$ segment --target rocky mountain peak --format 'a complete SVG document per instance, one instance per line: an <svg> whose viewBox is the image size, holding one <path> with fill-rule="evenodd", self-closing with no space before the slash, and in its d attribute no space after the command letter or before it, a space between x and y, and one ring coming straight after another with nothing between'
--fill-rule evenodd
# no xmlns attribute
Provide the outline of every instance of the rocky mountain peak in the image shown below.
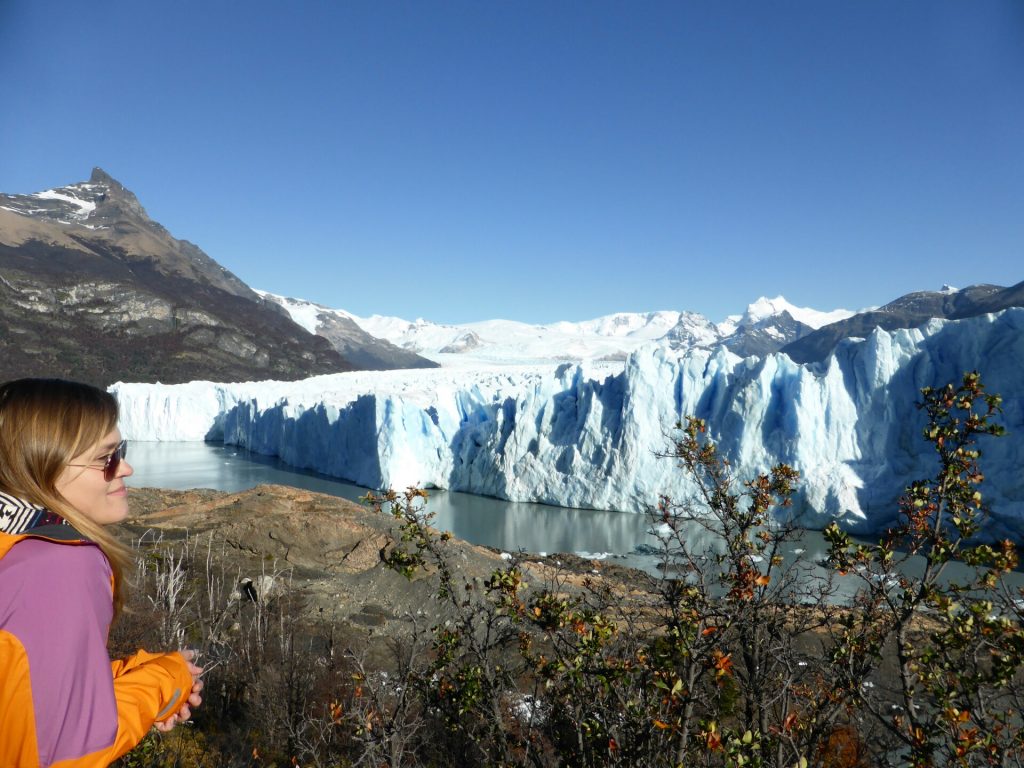
<svg viewBox="0 0 1024 768"><path fill-rule="evenodd" d="M786 345L810 333L814 329L794 318L788 308L782 308L776 304L772 307L773 313L759 315L755 312L748 310L736 331L721 343L740 357L763 356L779 350Z"/></svg>
<svg viewBox="0 0 1024 768"><path fill-rule="evenodd" d="M96 200L97 208L97 213L108 215L116 211L141 219L148 223L152 222L135 194L99 167L94 167L90 176L88 186L93 188L99 194Z"/></svg>
<svg viewBox="0 0 1024 768"><path fill-rule="evenodd" d="M752 303L748 305L739 322L738 326L754 326L768 318L781 315L788 312L791 306L782 295L771 298L762 296Z"/></svg>
<svg viewBox="0 0 1024 768"><path fill-rule="evenodd" d="M98 166L93 167L89 181L93 184L105 184L113 188L117 188L124 189L123 185Z"/></svg>
<svg viewBox="0 0 1024 768"><path fill-rule="evenodd" d="M709 348L719 343L722 337L715 325L701 314L689 311L682 311L676 324L661 339L672 349L678 351L688 350L692 348Z"/></svg>

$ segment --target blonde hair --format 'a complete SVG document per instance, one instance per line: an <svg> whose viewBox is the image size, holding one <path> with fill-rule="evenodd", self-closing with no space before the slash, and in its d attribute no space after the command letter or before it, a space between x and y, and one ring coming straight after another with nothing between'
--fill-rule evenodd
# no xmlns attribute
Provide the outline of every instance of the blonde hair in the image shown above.
<svg viewBox="0 0 1024 768"><path fill-rule="evenodd" d="M66 519L77 531L100 547L110 564L114 577L114 610L119 611L123 600L124 574L131 561L130 552L111 532L73 507L57 490L57 483L66 466L117 427L118 403L111 394L87 384L59 379L35 379L26 378L0 384L0 490L44 507Z"/></svg>

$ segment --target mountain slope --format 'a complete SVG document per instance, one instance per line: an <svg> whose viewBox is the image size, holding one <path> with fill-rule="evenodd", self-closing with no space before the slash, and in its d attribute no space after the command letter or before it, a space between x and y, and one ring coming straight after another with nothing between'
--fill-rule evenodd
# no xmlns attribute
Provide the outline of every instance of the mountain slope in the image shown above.
<svg viewBox="0 0 1024 768"><path fill-rule="evenodd" d="M350 370L356 367L320 337L310 337L277 306L265 301L191 242L175 239L164 227L150 219L134 194L100 169L95 169L89 181L31 195L0 195L0 379L31 375L74 377L105 386L117 380L179 382L198 379L236 381L271 378L296 379L318 374Z"/></svg>
<svg viewBox="0 0 1024 768"><path fill-rule="evenodd" d="M1008 288L987 284L971 286L960 290L946 288L941 291L923 291L905 295L875 310L866 311L820 328L785 346L781 350L797 363L819 362L825 359L841 340L848 338L865 338L876 329L888 331L915 328L932 319L963 319L1024 305L1024 281Z"/></svg>
<svg viewBox="0 0 1024 768"><path fill-rule="evenodd" d="M398 347L388 341L371 335L358 325L352 316L342 310L333 310L305 300L283 297L263 291L256 291L263 299L278 304L286 310L293 321L311 333L327 339L335 350L342 354L359 369L372 370L387 370L399 368L427 368L438 367L438 363L420 356L412 351Z"/></svg>

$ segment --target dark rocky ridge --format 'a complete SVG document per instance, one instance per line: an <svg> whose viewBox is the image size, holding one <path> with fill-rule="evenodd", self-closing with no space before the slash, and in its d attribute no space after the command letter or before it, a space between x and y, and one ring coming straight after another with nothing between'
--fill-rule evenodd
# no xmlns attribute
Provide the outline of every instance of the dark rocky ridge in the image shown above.
<svg viewBox="0 0 1024 768"><path fill-rule="evenodd" d="M761 357L778 351L787 345L805 336L814 329L797 320L787 310L758 319L754 319L744 316L730 335L724 336L717 326L698 314L690 312L683 312L677 324L660 339L673 350L683 352L693 349L713 349L723 346L741 357Z"/></svg>
<svg viewBox="0 0 1024 768"><path fill-rule="evenodd" d="M971 286L958 291L926 291L907 294L875 310L861 313L841 321L824 326L784 346L781 350L797 363L819 362L825 359L842 339L855 337L864 338L877 328L890 331L917 327L934 318L957 320L999 311L1012 307L1024 307L1024 281L1008 288L986 284Z"/></svg>
<svg viewBox="0 0 1024 768"><path fill-rule="evenodd" d="M725 339L721 344L740 357L756 356L760 357L780 350L787 344L804 337L814 329L794 319L787 310L754 323L742 325L735 334Z"/></svg>
<svg viewBox="0 0 1024 768"><path fill-rule="evenodd" d="M24 376L63 376L107 386L117 380L174 383L200 379L223 381L306 378L313 375L351 370L360 366L336 350L327 339L310 334L292 321L280 306L265 300L189 241L177 239L147 215L136 196L98 167L88 181L34 195L0 194L0 380Z"/></svg>

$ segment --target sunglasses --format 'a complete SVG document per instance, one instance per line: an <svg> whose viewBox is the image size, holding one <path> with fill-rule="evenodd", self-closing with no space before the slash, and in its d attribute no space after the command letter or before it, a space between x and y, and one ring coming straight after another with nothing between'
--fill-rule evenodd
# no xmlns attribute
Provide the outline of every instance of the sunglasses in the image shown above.
<svg viewBox="0 0 1024 768"><path fill-rule="evenodd" d="M93 464L73 464L69 463L69 466L75 466L98 469L102 470L105 481L110 482L115 478L122 459L126 458L127 450L127 439L121 441L111 453L106 458L101 468Z"/></svg>

